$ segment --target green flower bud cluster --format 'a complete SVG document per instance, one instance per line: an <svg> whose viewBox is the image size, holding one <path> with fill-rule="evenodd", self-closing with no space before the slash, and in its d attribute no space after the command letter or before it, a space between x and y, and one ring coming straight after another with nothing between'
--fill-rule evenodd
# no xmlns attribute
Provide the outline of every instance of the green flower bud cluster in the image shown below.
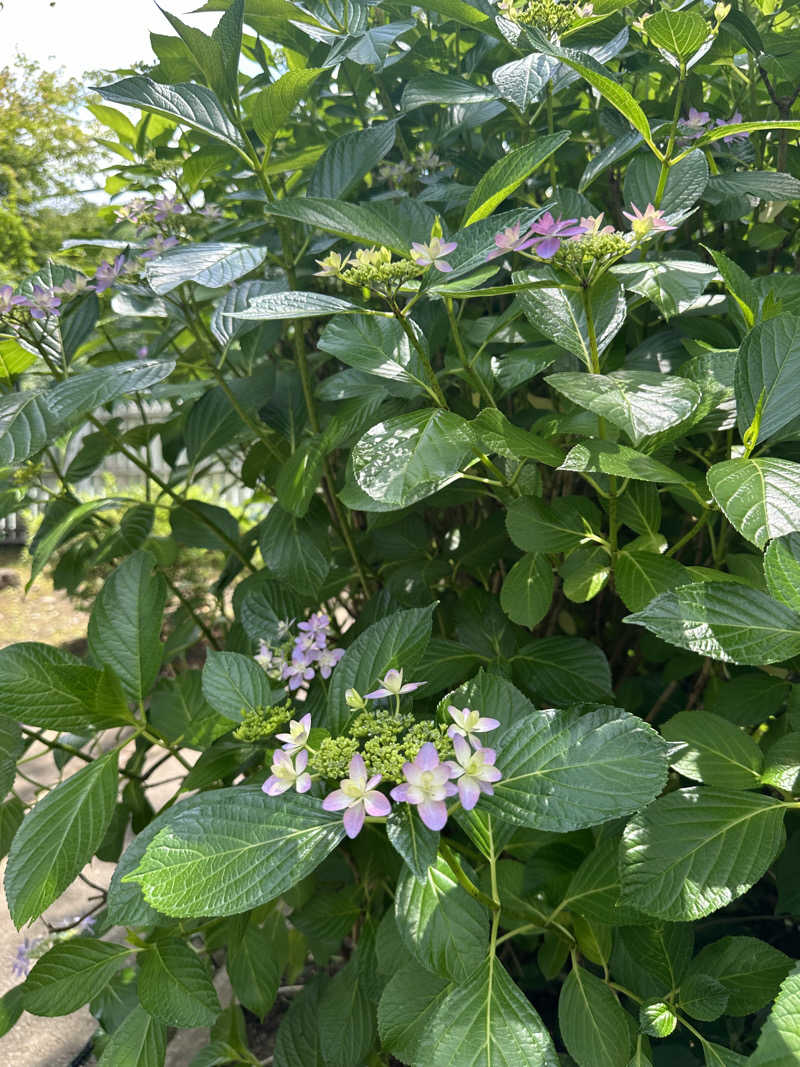
<svg viewBox="0 0 800 1067"><path fill-rule="evenodd" d="M243 720L241 724L234 732L234 736L239 740L255 744L262 743L270 739L278 728L289 721L292 713L291 701L287 700L284 704L250 709L242 709Z"/></svg>
<svg viewBox="0 0 800 1067"><path fill-rule="evenodd" d="M580 279L585 279L597 264L620 258L631 251L631 245L621 233L596 233L576 237L568 241L562 242L552 261L554 265Z"/></svg>
<svg viewBox="0 0 800 1067"><path fill-rule="evenodd" d="M349 764L352 757L358 750L359 746L358 742L355 738L345 735L337 737L329 737L322 739L316 751L310 752L309 769L313 774L332 780L340 780L349 776Z"/></svg>
<svg viewBox="0 0 800 1067"><path fill-rule="evenodd" d="M391 251L385 247L357 250L353 259L348 253L344 258L338 253L330 253L325 259L316 261L321 269L316 274L325 277L336 277L349 285L368 288L397 286L422 273L422 268L409 258L393 260Z"/></svg>
<svg viewBox="0 0 800 1067"><path fill-rule="evenodd" d="M360 742L362 754L370 773L381 774L386 782L399 782L403 780L403 765L414 760L423 744L427 742L433 743L442 759L453 756L452 744L446 733L446 725L440 725L430 720L417 721L411 713L396 713L386 710L368 710L359 715L350 727L349 734Z"/></svg>
<svg viewBox="0 0 800 1067"><path fill-rule="evenodd" d="M558 35L569 29L584 12L576 10L581 6L571 3L560 3L556 0L503 0L499 6L505 17L521 25L534 25L549 34Z"/></svg>

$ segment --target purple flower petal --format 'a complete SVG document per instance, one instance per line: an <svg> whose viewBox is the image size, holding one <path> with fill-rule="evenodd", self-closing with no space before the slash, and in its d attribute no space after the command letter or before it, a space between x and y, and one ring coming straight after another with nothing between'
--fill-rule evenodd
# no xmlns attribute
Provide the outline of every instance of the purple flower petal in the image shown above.
<svg viewBox="0 0 800 1067"><path fill-rule="evenodd" d="M311 776L307 773L303 773L298 776L295 784L297 792L301 794L310 790L312 783Z"/></svg>
<svg viewBox="0 0 800 1067"><path fill-rule="evenodd" d="M446 804L442 801L432 801L428 800L418 805L418 813L424 824L430 829L434 831L439 831L444 827L447 821L447 809Z"/></svg>
<svg viewBox="0 0 800 1067"><path fill-rule="evenodd" d="M323 809L327 811L338 811L347 808L351 803L352 799L339 788L325 797L322 803Z"/></svg>
<svg viewBox="0 0 800 1067"><path fill-rule="evenodd" d="M458 790L461 804L465 811L471 810L476 806L481 794L480 788L477 781L473 778L469 776L464 776L458 784Z"/></svg>
<svg viewBox="0 0 800 1067"><path fill-rule="evenodd" d="M391 798L397 802L410 802L409 792L412 787L408 783L403 783L391 789L390 794Z"/></svg>
<svg viewBox="0 0 800 1067"><path fill-rule="evenodd" d="M364 806L367 813L371 816L385 816L389 814L391 810L391 805L389 799L383 794L374 789L365 794L364 801Z"/></svg>
<svg viewBox="0 0 800 1067"><path fill-rule="evenodd" d="M290 780L280 779L272 776L263 783L262 790L269 796L274 797L282 794L291 788L292 783Z"/></svg>
<svg viewBox="0 0 800 1067"><path fill-rule="evenodd" d="M438 753L434 745L430 742L426 742L421 747L418 752L414 762L416 768L422 771L430 771L436 768L439 764L439 758Z"/></svg>
<svg viewBox="0 0 800 1067"><path fill-rule="evenodd" d="M551 259L560 248L561 240L556 237L547 237L537 243L535 249L537 255L544 259Z"/></svg>
<svg viewBox="0 0 800 1067"><path fill-rule="evenodd" d="M343 818L343 822L345 831L348 837L352 839L356 837L360 832L363 826L365 817L365 807L361 801L346 809Z"/></svg>
<svg viewBox="0 0 800 1067"><path fill-rule="evenodd" d="M351 779L362 779L366 782L367 774L367 770L363 758L360 753L354 753L349 764L349 774Z"/></svg>

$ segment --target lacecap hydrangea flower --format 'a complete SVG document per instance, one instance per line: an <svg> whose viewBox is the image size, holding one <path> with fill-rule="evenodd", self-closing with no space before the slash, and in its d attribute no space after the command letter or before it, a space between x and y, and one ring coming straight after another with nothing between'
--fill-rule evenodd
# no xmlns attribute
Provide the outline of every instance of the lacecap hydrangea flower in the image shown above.
<svg viewBox="0 0 800 1067"><path fill-rule="evenodd" d="M381 780L381 775L368 776L367 768L361 755L357 753L352 756L349 766L349 777L340 781L340 788L329 794L323 801L323 808L330 812L344 810L343 820L345 832L350 839L355 838L363 827L366 815L375 816L387 816L392 808L388 798L375 788Z"/></svg>

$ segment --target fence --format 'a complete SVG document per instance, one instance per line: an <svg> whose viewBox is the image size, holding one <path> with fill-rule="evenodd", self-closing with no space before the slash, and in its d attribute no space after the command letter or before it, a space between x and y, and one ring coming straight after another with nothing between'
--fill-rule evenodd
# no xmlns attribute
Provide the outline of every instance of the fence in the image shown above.
<svg viewBox="0 0 800 1067"><path fill-rule="evenodd" d="M126 495L144 488L145 475L128 457L115 453L105 458L99 469L71 487L82 500L90 500L109 493L107 474L111 476L120 495ZM202 475L192 481L193 485L212 495L215 503L235 507L241 506L252 493L219 462L203 466ZM0 518L0 545L24 545L28 538L28 530L23 516L18 513ZM151 441L148 449L129 449L137 452L160 477L166 480L174 473L172 467L164 460L160 437L156 436ZM63 448L56 450L62 470L66 468L79 451L86 436L94 431L93 427L85 426L76 431ZM122 420L118 432L122 434L142 424L142 415L137 407L133 404L114 409L114 417ZM168 404L150 404L145 407L146 418L155 422L175 413ZM43 512L49 498L46 493L32 494L26 507L29 512L38 517ZM54 475L44 477L48 488L58 489L58 479ZM180 461L187 461L183 453Z"/></svg>

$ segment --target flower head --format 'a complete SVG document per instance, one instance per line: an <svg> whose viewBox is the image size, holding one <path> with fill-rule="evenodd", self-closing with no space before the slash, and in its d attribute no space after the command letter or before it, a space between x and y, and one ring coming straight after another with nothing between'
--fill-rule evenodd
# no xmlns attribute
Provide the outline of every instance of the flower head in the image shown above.
<svg viewBox="0 0 800 1067"><path fill-rule="evenodd" d="M358 753L354 753L349 764L349 777L340 780L340 788L329 794L323 801L323 808L328 811L344 811L343 819L345 832L349 838L355 838L362 829L366 815L377 816L387 816L391 809L389 798L374 788L381 781L381 775L368 776L363 757Z"/></svg>
<svg viewBox="0 0 800 1067"><path fill-rule="evenodd" d="M153 205L155 209L154 220L157 222L164 222L169 216L182 214L186 208L174 197L162 196L156 198Z"/></svg>
<svg viewBox="0 0 800 1067"><path fill-rule="evenodd" d="M612 234L616 232L612 225L602 225L602 221L604 217L604 211L595 216L581 217L580 224L583 236L595 236L601 234Z"/></svg>
<svg viewBox="0 0 800 1067"><path fill-rule="evenodd" d="M125 266L125 256L121 254L115 258L113 265L107 261L103 261L97 269L95 276L95 285L98 293L102 293L111 288L118 277L123 273Z"/></svg>
<svg viewBox="0 0 800 1067"><path fill-rule="evenodd" d="M212 204L207 204L201 209L200 214L211 220L220 220L223 216L222 208L218 205L211 203Z"/></svg>
<svg viewBox="0 0 800 1067"><path fill-rule="evenodd" d="M722 127L741 123L744 121L741 113L736 111L729 120L717 119L715 123L716 127ZM741 131L729 135L722 138L723 142L726 144L749 139L749 132L745 131Z"/></svg>
<svg viewBox="0 0 800 1067"><path fill-rule="evenodd" d="M382 680L383 686L365 695L365 699L378 699L393 696L398 696L412 692L426 684L427 682L403 683L403 670L389 669Z"/></svg>
<svg viewBox="0 0 800 1067"><path fill-rule="evenodd" d="M68 279L55 291L69 297L77 296L85 292L90 292L94 290L94 286L90 283L89 279L82 275L78 275L73 279Z"/></svg>
<svg viewBox="0 0 800 1067"><path fill-rule="evenodd" d="M314 274L317 276L328 277L338 277L343 269L348 263L350 259L349 252L343 259L340 253L336 252L332 252L322 259L314 261L322 268Z"/></svg>
<svg viewBox="0 0 800 1067"><path fill-rule="evenodd" d="M154 258L165 251L178 245L180 243L175 236L165 237L159 235L151 238L147 241L147 249L141 254L141 258L146 260Z"/></svg>
<svg viewBox="0 0 800 1067"><path fill-rule="evenodd" d="M420 747L414 761L404 764L403 771L406 781L392 789L390 796L396 801L410 803L416 805L421 819L430 830L442 830L447 820L447 806L444 799L455 795L458 791L456 785L451 782L452 772L449 763L441 763L435 746L431 742L427 742Z"/></svg>
<svg viewBox="0 0 800 1067"><path fill-rule="evenodd" d="M624 216L631 221L631 230L637 238L642 239L654 231L668 231L677 228L664 220L664 211L656 208L649 202L643 213L635 204L631 204L632 213L623 212Z"/></svg>
<svg viewBox="0 0 800 1067"><path fill-rule="evenodd" d="M680 126L682 134L689 139L695 139L701 136L710 120L710 113L706 111L698 111L695 107L690 107L688 117L680 119Z"/></svg>
<svg viewBox="0 0 800 1067"><path fill-rule="evenodd" d="M462 736L456 734L453 739L456 760L448 763L453 778L457 779L457 786L460 800L463 808L468 811L475 807L481 794L493 795L493 783L499 781L502 775L494 765L497 756L493 749L478 747L474 751Z"/></svg>
<svg viewBox="0 0 800 1067"><path fill-rule="evenodd" d="M584 3L575 7L574 12L578 18L588 18L592 16L594 12L594 7L593 3Z"/></svg>
<svg viewBox="0 0 800 1067"><path fill-rule="evenodd" d="M521 251L531 246L536 238L527 233L521 236L521 224L518 222L495 235L494 240L496 248L488 253L487 260L515 251Z"/></svg>
<svg viewBox="0 0 800 1067"><path fill-rule="evenodd" d="M429 243L425 244L417 242L412 243L411 257L418 266L423 267L433 266L439 271L445 273L452 271L452 266L443 258L457 248L457 242L445 242L439 237L432 237Z"/></svg>
<svg viewBox="0 0 800 1067"><path fill-rule="evenodd" d="M450 705L447 710L453 720L447 731L449 737L454 740L456 736L468 739L474 746L480 746L480 741L474 734L490 732L500 726L500 722L494 718L481 716L479 711L466 708L462 710Z"/></svg>
<svg viewBox="0 0 800 1067"><path fill-rule="evenodd" d="M24 296L20 295L15 295L12 285L0 286L0 315L7 313L17 306L27 306L28 302Z"/></svg>
<svg viewBox="0 0 800 1067"><path fill-rule="evenodd" d="M532 243L538 256L543 259L551 259L559 249L563 239L580 235L584 232L577 219L564 219L560 216L555 220L551 213L547 212L539 219L530 225L530 233L537 235Z"/></svg>
<svg viewBox="0 0 800 1067"><path fill-rule="evenodd" d="M138 359L146 359L149 353L149 348L147 345L143 345L138 348L137 349L135 354Z"/></svg>
<svg viewBox="0 0 800 1067"><path fill-rule="evenodd" d="M332 671L344 654L344 649L330 649L326 648L318 651L316 657L316 665L322 678L327 680L330 676Z"/></svg>
<svg viewBox="0 0 800 1067"><path fill-rule="evenodd" d="M289 733L276 734L276 739L283 742L282 749L290 755L305 749L311 727L311 716L308 712L299 721L289 720Z"/></svg>
<svg viewBox="0 0 800 1067"><path fill-rule="evenodd" d="M57 314L61 304L61 300L52 289L46 289L37 285L33 287L33 291L27 302L30 309L30 314L34 319L41 320L48 316Z"/></svg>
<svg viewBox="0 0 800 1067"><path fill-rule="evenodd" d="M330 617L321 610L312 614L307 621L298 623L298 630L306 633L315 638L321 637L326 638L330 631Z"/></svg>
<svg viewBox="0 0 800 1067"><path fill-rule="evenodd" d="M298 793L306 793L311 787L311 778L306 769L308 761L308 752L303 749L297 753L294 760L287 752L280 750L274 751L270 777L262 784L262 790L268 795L273 797L281 794L294 787Z"/></svg>
<svg viewBox="0 0 800 1067"><path fill-rule="evenodd" d="M281 676L282 680L287 681L290 692L298 689L306 682L310 682L315 676L315 672L307 655L295 650L292 654L291 661L282 665Z"/></svg>

